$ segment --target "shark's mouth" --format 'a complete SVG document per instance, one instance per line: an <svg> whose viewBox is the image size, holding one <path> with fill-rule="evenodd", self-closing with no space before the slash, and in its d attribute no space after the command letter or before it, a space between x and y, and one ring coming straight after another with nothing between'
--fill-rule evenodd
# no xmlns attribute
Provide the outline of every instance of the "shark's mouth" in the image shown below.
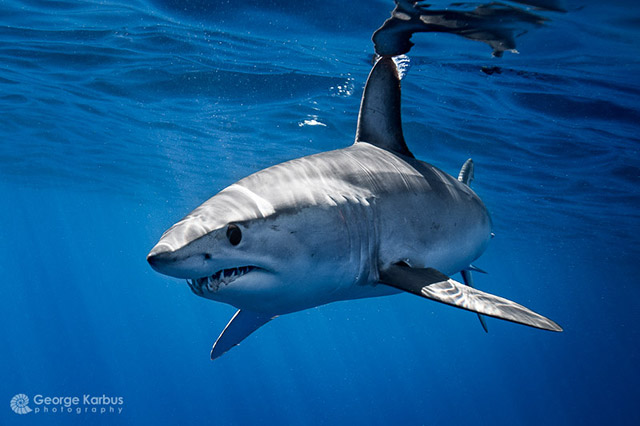
<svg viewBox="0 0 640 426"><path fill-rule="evenodd" d="M188 279L187 282L192 291L196 294L203 295L205 291L214 292L218 291L221 285L225 286L236 280L240 277L260 268L253 266L242 266L244 267L239 267L221 270L210 276L201 278Z"/></svg>

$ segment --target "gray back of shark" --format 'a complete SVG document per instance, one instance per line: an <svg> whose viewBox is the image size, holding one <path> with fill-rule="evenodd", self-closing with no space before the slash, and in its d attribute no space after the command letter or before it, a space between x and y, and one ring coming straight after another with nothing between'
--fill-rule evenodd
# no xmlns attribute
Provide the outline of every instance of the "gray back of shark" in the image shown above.
<svg viewBox="0 0 640 426"><path fill-rule="evenodd" d="M471 288L471 263L482 254L491 238L491 221L485 206L469 186L473 173L473 164L469 159L456 179L431 165L415 159L407 147L402 132L400 106L400 83L396 66L392 59L383 57L376 63L369 76L362 99L355 144L346 148L295 159L257 172L224 189L165 232L148 256L150 265L161 273L186 279L194 293L206 298L231 304L239 309L217 340L211 352L212 359L217 358L274 317L340 300L388 295L404 291L474 312L548 330L561 331L556 323L514 302ZM448 277L462 271L466 286Z"/></svg>

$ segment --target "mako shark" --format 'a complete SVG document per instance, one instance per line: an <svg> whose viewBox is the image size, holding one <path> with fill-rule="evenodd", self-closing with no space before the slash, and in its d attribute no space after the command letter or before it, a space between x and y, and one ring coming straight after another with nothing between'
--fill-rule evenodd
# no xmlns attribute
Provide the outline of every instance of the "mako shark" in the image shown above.
<svg viewBox="0 0 640 426"><path fill-rule="evenodd" d="M367 80L360 108L355 143L349 147L291 160L257 172L225 188L166 231L146 258L155 271L185 280L196 295L232 305L238 310L217 339L211 351L211 359L216 359L273 318L336 301L388 295L406 292L477 313L551 331L563 331L556 323L512 301L474 289L471 280L472 262L483 253L492 236L492 225L486 206L468 185L473 177L473 163L468 159L457 179L431 165L416 159L406 145L401 127L400 80L396 65L390 57L381 57L374 66ZM449 277L461 271L465 285Z"/></svg>

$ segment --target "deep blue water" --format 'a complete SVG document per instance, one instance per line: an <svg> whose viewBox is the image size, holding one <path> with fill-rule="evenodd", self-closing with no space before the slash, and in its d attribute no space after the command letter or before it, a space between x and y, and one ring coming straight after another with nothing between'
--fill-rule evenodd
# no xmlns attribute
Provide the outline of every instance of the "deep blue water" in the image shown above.
<svg viewBox="0 0 640 426"><path fill-rule="evenodd" d="M257 170L291 158L347 146L353 140L360 97L373 55L371 36L394 8L391 0L344 2L285 1L224 3L200 1L5 1L0 3L0 221L0 275L2 279L0 347L0 424L235 424L492 425L639 424L640 336L640 212L640 9L634 1L565 1L566 12L540 12L550 21L517 38L518 53L492 59L488 46L448 34L417 34L402 92L405 137L416 156L455 175L466 158L473 157L476 165L474 188L491 211L496 237L476 265L491 273L474 277L479 288L522 303L560 323L566 331L557 334L490 319L486 335L473 314L408 295L336 303L276 319L217 361L208 360L211 345L235 309L194 296L184 282L156 274L144 257L166 228L226 185ZM34 396L123 396L122 413L13 413L8 402L18 393ZM493 75L482 72L482 67L500 67Z"/></svg>

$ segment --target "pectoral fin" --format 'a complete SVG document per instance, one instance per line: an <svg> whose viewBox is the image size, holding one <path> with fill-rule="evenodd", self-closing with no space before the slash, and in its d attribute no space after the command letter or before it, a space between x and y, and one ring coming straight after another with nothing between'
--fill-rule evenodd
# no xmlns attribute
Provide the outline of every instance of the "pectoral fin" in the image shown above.
<svg viewBox="0 0 640 426"><path fill-rule="evenodd" d="M398 265L393 265L380 271L380 282L387 285L430 299L453 306L481 314L551 331L562 331L561 327L553 321L532 311L525 307L509 300L480 291L456 281L432 268L414 268Z"/></svg>
<svg viewBox="0 0 640 426"><path fill-rule="evenodd" d="M275 317L268 315L253 312L244 310L238 310L231 319L215 342L211 351L211 359L213 360L219 357L238 344L256 330Z"/></svg>

